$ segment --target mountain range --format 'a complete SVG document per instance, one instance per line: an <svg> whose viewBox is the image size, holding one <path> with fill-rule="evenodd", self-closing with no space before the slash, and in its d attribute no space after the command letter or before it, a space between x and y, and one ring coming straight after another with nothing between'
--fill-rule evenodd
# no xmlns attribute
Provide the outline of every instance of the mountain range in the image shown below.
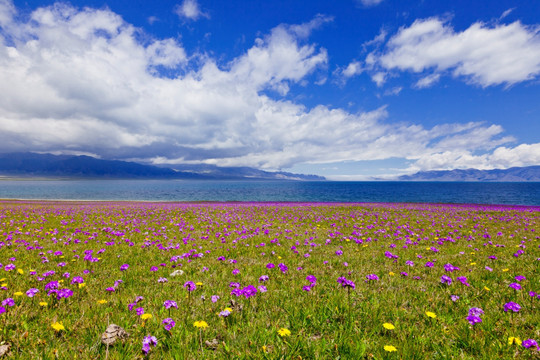
<svg viewBox="0 0 540 360"><path fill-rule="evenodd" d="M426 171L420 172L410 175L405 175L398 177L398 181L469 181L492 182L540 182L540 166L530 166L528 167L514 167L507 169L479 170L477 169L461 169L438 171Z"/></svg>
<svg viewBox="0 0 540 360"><path fill-rule="evenodd" d="M220 167L213 165L166 165L158 166L141 164L132 162L113 160L105 160L83 155L61 155L30 153L5 153L0 155L0 176L9 177L24 177L83 178L134 179L164 179L209 180L306 180L315 181L325 180L324 176L297 174L283 172L269 172L247 167Z"/></svg>

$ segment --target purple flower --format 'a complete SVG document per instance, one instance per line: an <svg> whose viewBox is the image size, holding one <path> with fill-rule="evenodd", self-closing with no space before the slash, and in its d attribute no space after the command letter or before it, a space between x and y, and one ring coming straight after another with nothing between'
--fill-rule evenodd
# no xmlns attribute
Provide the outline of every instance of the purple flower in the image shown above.
<svg viewBox="0 0 540 360"><path fill-rule="evenodd" d="M366 275L366 279L369 281L378 281L379 279L379 277L375 274L368 274L370 275Z"/></svg>
<svg viewBox="0 0 540 360"><path fill-rule="evenodd" d="M338 250L334 253L338 256L339 256L343 255L343 251L342 250Z"/></svg>
<svg viewBox="0 0 540 360"><path fill-rule="evenodd" d="M445 264L444 267L445 271L449 272L458 271L460 270L460 268L452 265L453 264L447 263L449 264Z"/></svg>
<svg viewBox="0 0 540 360"><path fill-rule="evenodd" d="M72 296L73 295L73 291L67 288L66 288L58 291L57 296L59 298L68 298Z"/></svg>
<svg viewBox="0 0 540 360"><path fill-rule="evenodd" d="M286 273L288 271L288 267L285 264L281 263L279 264L278 265L279 269L284 273Z"/></svg>
<svg viewBox="0 0 540 360"><path fill-rule="evenodd" d="M152 346L156 346L158 342L157 338L153 336L147 336L143 339L142 344L142 350L144 354L148 354L151 348L150 349L151 344Z"/></svg>
<svg viewBox="0 0 540 360"><path fill-rule="evenodd" d="M257 289L256 287L252 285L248 285L248 286L243 288L242 290L243 294L246 298L252 297L252 296L256 295L257 291Z"/></svg>
<svg viewBox="0 0 540 360"><path fill-rule="evenodd" d="M425 267L427 267L432 268L434 265L434 263L429 261L427 263L426 261Z"/></svg>
<svg viewBox="0 0 540 360"><path fill-rule="evenodd" d="M154 272L157 271L158 271L158 267L156 266L152 266L150 269L150 271Z"/></svg>
<svg viewBox="0 0 540 360"><path fill-rule="evenodd" d="M157 279L158 283L164 283L168 282L168 279L163 277L161 277Z"/></svg>
<svg viewBox="0 0 540 360"><path fill-rule="evenodd" d="M129 267L129 265L128 264L124 264L120 266L120 271L124 271L128 269Z"/></svg>
<svg viewBox="0 0 540 360"><path fill-rule="evenodd" d="M240 283L236 282L230 282L229 287L233 288L237 288L241 287Z"/></svg>
<svg viewBox="0 0 540 360"><path fill-rule="evenodd" d="M485 269L491 272L494 270L488 266L485 266Z"/></svg>
<svg viewBox="0 0 540 360"><path fill-rule="evenodd" d="M115 288L113 287L107 287L105 290L110 293L115 292Z"/></svg>
<svg viewBox="0 0 540 360"><path fill-rule="evenodd" d="M451 295L451 299L454 303L455 302L458 300L459 300L460 297L456 295Z"/></svg>
<svg viewBox="0 0 540 360"><path fill-rule="evenodd" d="M522 346L526 348L536 347L538 351L539 347L537 341L536 341L533 339L527 339L522 342Z"/></svg>
<svg viewBox="0 0 540 360"><path fill-rule="evenodd" d="M195 289L196 291L196 286L194 282L190 281L187 281L184 285L185 288L190 292L194 291Z"/></svg>
<svg viewBox="0 0 540 360"><path fill-rule="evenodd" d="M469 315L468 317L467 315L467 319L471 325L473 325L477 323L481 323L482 321L482 319L478 316L473 315Z"/></svg>
<svg viewBox="0 0 540 360"><path fill-rule="evenodd" d="M2 303L3 306L9 306L11 307L15 305L15 302L13 298L8 298L2 301Z"/></svg>
<svg viewBox="0 0 540 360"><path fill-rule="evenodd" d="M35 296L39 291L39 290L35 288L30 288L32 289L29 289L26 293L27 296L31 298Z"/></svg>
<svg viewBox="0 0 540 360"><path fill-rule="evenodd" d="M526 277L524 276L519 275L515 277L515 280L520 282L526 280Z"/></svg>
<svg viewBox="0 0 540 360"><path fill-rule="evenodd" d="M453 282L452 281L451 277L444 275L441 278L441 283L449 285Z"/></svg>
<svg viewBox="0 0 540 360"><path fill-rule="evenodd" d="M271 269L275 267L276 266L272 263L268 263L266 266L266 268Z"/></svg>
<svg viewBox="0 0 540 360"><path fill-rule="evenodd" d="M267 287L263 285L259 285L261 286L258 286L258 290L262 293L268 292L267 291Z"/></svg>
<svg viewBox="0 0 540 360"><path fill-rule="evenodd" d="M509 287L515 290L521 290L522 288L522 286L518 283L513 283L509 284Z"/></svg>
<svg viewBox="0 0 540 360"><path fill-rule="evenodd" d="M507 312L510 310L511 310L514 312L519 312L521 308L522 307L518 304L514 302L509 302L504 305L504 311Z"/></svg>
<svg viewBox="0 0 540 360"><path fill-rule="evenodd" d="M408 260L404 263L408 266L414 267L412 266L414 266L414 262L409 260Z"/></svg>
<svg viewBox="0 0 540 360"><path fill-rule="evenodd" d="M144 314L144 308L142 307L137 308L135 310L137 315L140 316Z"/></svg>
<svg viewBox="0 0 540 360"><path fill-rule="evenodd" d="M311 291L311 286L307 285L306 285L302 287L303 290L307 292Z"/></svg>
<svg viewBox="0 0 540 360"><path fill-rule="evenodd" d="M232 272L233 275L236 275L240 273L240 270L238 269L234 269Z"/></svg>
<svg viewBox="0 0 540 360"><path fill-rule="evenodd" d="M261 282L265 282L269 280L269 276L267 275L262 275L259 279L258 281Z"/></svg>
<svg viewBox="0 0 540 360"><path fill-rule="evenodd" d="M306 280L310 282L311 284L315 284L317 282L317 278L313 275L308 275L306 278Z"/></svg>
<svg viewBox="0 0 540 360"><path fill-rule="evenodd" d="M344 277L339 277L337 280L338 283L344 288L350 288L355 289L355 283L351 280L349 280Z"/></svg>
<svg viewBox="0 0 540 360"><path fill-rule="evenodd" d="M467 286L471 286L470 285L467 281L467 278L463 276L459 277L457 277L457 280L461 282L463 284Z"/></svg>
<svg viewBox="0 0 540 360"><path fill-rule="evenodd" d="M407 277L408 275L408 273L406 272L400 272L400 275L404 277Z"/></svg>
<svg viewBox="0 0 540 360"><path fill-rule="evenodd" d="M469 309L469 315L474 316L479 316L483 314L484 314L484 312L481 308L475 307Z"/></svg>
<svg viewBox="0 0 540 360"><path fill-rule="evenodd" d="M5 307L4 306L0 306L0 314L5 313L7 311Z"/></svg>
<svg viewBox="0 0 540 360"><path fill-rule="evenodd" d="M166 309L171 309L169 308L173 307L177 309L178 309L177 303L175 301L171 300L166 300L163 305L165 308Z"/></svg>
<svg viewBox="0 0 540 360"><path fill-rule="evenodd" d="M77 284L84 283L84 279L80 276L77 276L73 277L73 278L71 282L73 284Z"/></svg>
<svg viewBox="0 0 540 360"><path fill-rule="evenodd" d="M232 313L228 310L224 310L220 312L219 315L221 317L227 317Z"/></svg>
<svg viewBox="0 0 540 360"><path fill-rule="evenodd" d="M164 325L165 330L169 331L170 332L171 330L175 325L176 324L174 320L170 318L167 318L162 321L162 322Z"/></svg>

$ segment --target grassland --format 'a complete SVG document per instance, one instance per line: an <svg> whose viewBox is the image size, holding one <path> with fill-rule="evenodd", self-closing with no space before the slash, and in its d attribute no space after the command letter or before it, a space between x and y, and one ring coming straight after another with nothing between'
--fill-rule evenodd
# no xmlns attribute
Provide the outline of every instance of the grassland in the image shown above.
<svg viewBox="0 0 540 360"><path fill-rule="evenodd" d="M540 208L454 205L233 203L223 204L17 202L0 201L0 343L7 351L3 358L12 359L470 359L540 359L536 342L540 342L539 314L540 294ZM107 347L100 340L109 324L118 324L130 335Z"/></svg>

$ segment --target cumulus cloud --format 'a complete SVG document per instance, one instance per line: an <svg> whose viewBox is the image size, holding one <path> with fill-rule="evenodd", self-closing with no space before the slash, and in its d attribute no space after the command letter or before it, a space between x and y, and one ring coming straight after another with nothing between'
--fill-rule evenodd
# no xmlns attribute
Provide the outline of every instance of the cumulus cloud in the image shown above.
<svg viewBox="0 0 540 360"><path fill-rule="evenodd" d="M284 97L293 85L313 81L328 65L328 55L325 49L308 42L309 33L329 20L320 16L304 24L278 26L256 40L252 47L228 63L221 64L209 54L189 53L177 39L153 39L108 9L78 9L63 3L37 9L24 21L18 18L12 3L0 0L0 21L5 24L0 31L0 152L29 151L94 154L103 158L135 159L158 163L177 162L251 166L269 169L286 168L299 163L327 163L351 160L368 160L406 157L421 164L425 156L450 153L462 148L471 153L496 151L499 155L491 159L511 159L515 151L502 147L513 139L503 136L503 128L485 123L449 124L428 128L414 124L394 123L386 106L356 113L321 105L309 108Z"/></svg>
<svg viewBox="0 0 540 360"><path fill-rule="evenodd" d="M184 0L181 4L176 6L175 9L176 14L180 17L192 20L197 20L201 17L209 18L209 15L201 10L196 0Z"/></svg>
<svg viewBox="0 0 540 360"><path fill-rule="evenodd" d="M517 21L510 24L497 24L493 25L477 22L461 32L455 31L450 24L438 18L417 20L408 27L403 27L389 39L383 51L371 53L368 57L371 63L382 69L389 70L411 71L417 73L431 73L417 83L418 87L428 86L442 74L447 72L458 78L462 78L471 83L484 87L502 84L506 86L536 78L540 72L540 28L536 26L526 26Z"/></svg>

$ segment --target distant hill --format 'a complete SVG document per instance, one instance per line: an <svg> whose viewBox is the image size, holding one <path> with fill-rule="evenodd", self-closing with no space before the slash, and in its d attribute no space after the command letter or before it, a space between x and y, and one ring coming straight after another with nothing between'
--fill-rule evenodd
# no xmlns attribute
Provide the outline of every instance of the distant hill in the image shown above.
<svg viewBox="0 0 540 360"><path fill-rule="evenodd" d="M398 180L403 181L469 181L502 182L540 182L540 166L531 166L527 167L515 167L507 169L482 170L472 169L461 169L441 171L428 171L420 172L410 175L404 175L399 177Z"/></svg>
<svg viewBox="0 0 540 360"><path fill-rule="evenodd" d="M206 165L175 165L174 169L169 166L156 166L116 160L103 160L88 156L60 155L29 153L5 153L0 155L0 176L9 177L35 177L86 178L133 179L171 179L216 180L222 179L237 180L326 180L322 177L311 175L295 174L280 172L268 172L247 167L237 168L230 168Z"/></svg>

